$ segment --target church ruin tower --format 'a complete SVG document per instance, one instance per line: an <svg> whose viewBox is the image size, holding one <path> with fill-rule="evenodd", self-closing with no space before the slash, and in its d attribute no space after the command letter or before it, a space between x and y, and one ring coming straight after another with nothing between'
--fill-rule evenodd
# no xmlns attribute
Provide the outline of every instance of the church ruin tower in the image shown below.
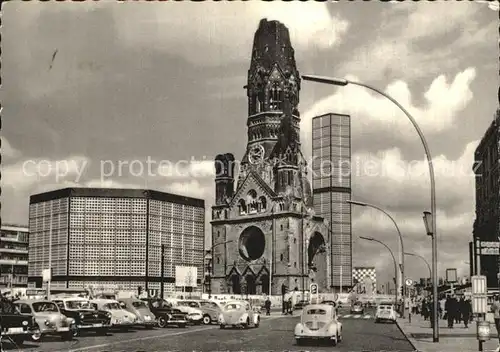
<svg viewBox="0 0 500 352"><path fill-rule="evenodd" d="M207 292L236 295L281 294L283 288L293 291L307 289L312 281L318 283L320 291L327 292L331 263L328 230L323 218L314 215L310 209L312 196L311 188L306 173L307 165L300 149L300 116L298 110L300 81L288 30L281 22L262 19L255 34L247 85L248 109L247 125L248 129L248 140L240 164L236 187L234 189L234 158L232 154L221 154L216 157L215 199L216 203L212 208L212 244L209 249L211 261L208 266Z"/></svg>

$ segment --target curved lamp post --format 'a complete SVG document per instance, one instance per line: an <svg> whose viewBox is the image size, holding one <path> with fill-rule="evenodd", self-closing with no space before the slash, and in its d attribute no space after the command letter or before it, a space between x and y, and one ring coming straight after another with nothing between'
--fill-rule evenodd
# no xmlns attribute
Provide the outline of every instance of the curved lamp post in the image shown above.
<svg viewBox="0 0 500 352"><path fill-rule="evenodd" d="M312 81L331 85L342 86L349 84L360 86L376 92L390 100L393 103L405 114L412 124L417 132L420 138L424 148L429 167L431 195L431 208L430 217L433 219L431 225L427 232L432 238L432 268L433 296L433 342L439 342L438 299L438 295L437 254L436 212L436 203L435 182L434 169L431 156L425 136L413 117L406 109L393 98L379 89L366 84L345 79L341 79L308 75L303 75L302 78L307 81Z"/></svg>
<svg viewBox="0 0 500 352"><path fill-rule="evenodd" d="M427 266L429 271L429 277L432 277L432 272L431 267L427 260L422 256L414 253L410 253L406 252L404 254L409 256L413 256L419 258L423 260Z"/></svg>
<svg viewBox="0 0 500 352"><path fill-rule="evenodd" d="M390 253L392 257L394 265L395 278L397 278L397 274L398 272L397 267L397 263L394 255L391 249L384 243L383 242L376 239L370 237L366 237L360 236L359 238L363 239L364 240L376 242L382 244ZM398 299L398 290L396 287L395 292L395 305L397 305Z"/></svg>
<svg viewBox="0 0 500 352"><path fill-rule="evenodd" d="M403 300L402 311L402 316L404 319L405 311L405 307L404 300L406 296L405 291L405 275L404 254L403 256L404 250L404 243L402 235L400 230L396 222L392 216L387 212L383 209L375 205L363 202L357 201L347 200L346 203L347 203L364 207L369 207L378 210L387 216L393 223L397 231L400 241L400 251L399 255L400 267L400 282L399 284L402 289Z"/></svg>
<svg viewBox="0 0 500 352"><path fill-rule="evenodd" d="M210 249L206 250L206 254L204 258L206 261L207 274L205 277L205 283L207 284L209 297L207 298L211 298L211 267L210 263L212 259L212 252L215 247L232 242L234 242L233 240L229 240L223 242L217 243L211 246Z"/></svg>

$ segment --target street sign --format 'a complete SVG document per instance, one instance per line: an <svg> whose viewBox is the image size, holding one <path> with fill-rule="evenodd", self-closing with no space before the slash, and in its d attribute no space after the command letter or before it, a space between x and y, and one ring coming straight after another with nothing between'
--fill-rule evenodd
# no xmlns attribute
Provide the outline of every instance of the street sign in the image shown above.
<svg viewBox="0 0 500 352"><path fill-rule="evenodd" d="M449 283L456 283L457 281L457 269L455 268L451 268L453 269L446 269L446 281Z"/></svg>
<svg viewBox="0 0 500 352"><path fill-rule="evenodd" d="M51 272L52 274L51 269L43 269L42 274L42 276L43 282L47 282L51 281L51 275L52 277Z"/></svg>
<svg viewBox="0 0 500 352"><path fill-rule="evenodd" d="M412 286L413 284L413 283L412 279L407 278L405 281L406 286Z"/></svg>
<svg viewBox="0 0 500 352"><path fill-rule="evenodd" d="M485 296L473 296L472 299L472 309L474 314L486 314L488 311L487 298L486 294Z"/></svg>
<svg viewBox="0 0 500 352"><path fill-rule="evenodd" d="M481 276L477 275L479 276L472 276L471 278L472 290L472 294L475 295L486 295L487 293L486 276Z"/></svg>

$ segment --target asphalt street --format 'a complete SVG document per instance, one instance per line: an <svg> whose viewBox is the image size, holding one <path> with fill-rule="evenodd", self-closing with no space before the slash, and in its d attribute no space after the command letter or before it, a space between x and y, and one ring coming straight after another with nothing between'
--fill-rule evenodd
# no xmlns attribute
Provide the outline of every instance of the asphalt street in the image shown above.
<svg viewBox="0 0 500 352"><path fill-rule="evenodd" d="M343 341L335 347L315 344L300 347L296 345L293 333L294 326L299 320L298 313L294 317L277 315L269 317L263 317L259 328L246 330L240 329L227 329L221 330L218 325L204 326L194 326L183 329L173 328L149 330L139 329L126 332L115 332L105 337L90 335L80 337L71 342L64 342L56 338L45 341L39 344L27 343L22 351L37 352L65 352L144 351L271 351L298 351L302 350L313 351L413 351L413 348L395 324L375 324L374 318L340 318L343 325ZM8 351L17 351L15 347L3 346ZM349 315L341 311L339 315Z"/></svg>

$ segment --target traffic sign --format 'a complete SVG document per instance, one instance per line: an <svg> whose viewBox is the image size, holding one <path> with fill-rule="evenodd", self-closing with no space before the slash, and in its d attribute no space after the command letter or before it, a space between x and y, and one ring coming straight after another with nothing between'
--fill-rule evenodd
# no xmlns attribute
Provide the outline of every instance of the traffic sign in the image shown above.
<svg viewBox="0 0 500 352"><path fill-rule="evenodd" d="M473 276L471 277L472 291L472 295L487 295L487 293L486 276L481 276L477 275L479 276Z"/></svg>
<svg viewBox="0 0 500 352"><path fill-rule="evenodd" d="M486 294L485 296L473 296L472 299L472 310L474 314L486 314L488 311L487 298Z"/></svg>
<svg viewBox="0 0 500 352"><path fill-rule="evenodd" d="M408 278L405 280L406 287L407 286L412 286L413 284L413 280Z"/></svg>

